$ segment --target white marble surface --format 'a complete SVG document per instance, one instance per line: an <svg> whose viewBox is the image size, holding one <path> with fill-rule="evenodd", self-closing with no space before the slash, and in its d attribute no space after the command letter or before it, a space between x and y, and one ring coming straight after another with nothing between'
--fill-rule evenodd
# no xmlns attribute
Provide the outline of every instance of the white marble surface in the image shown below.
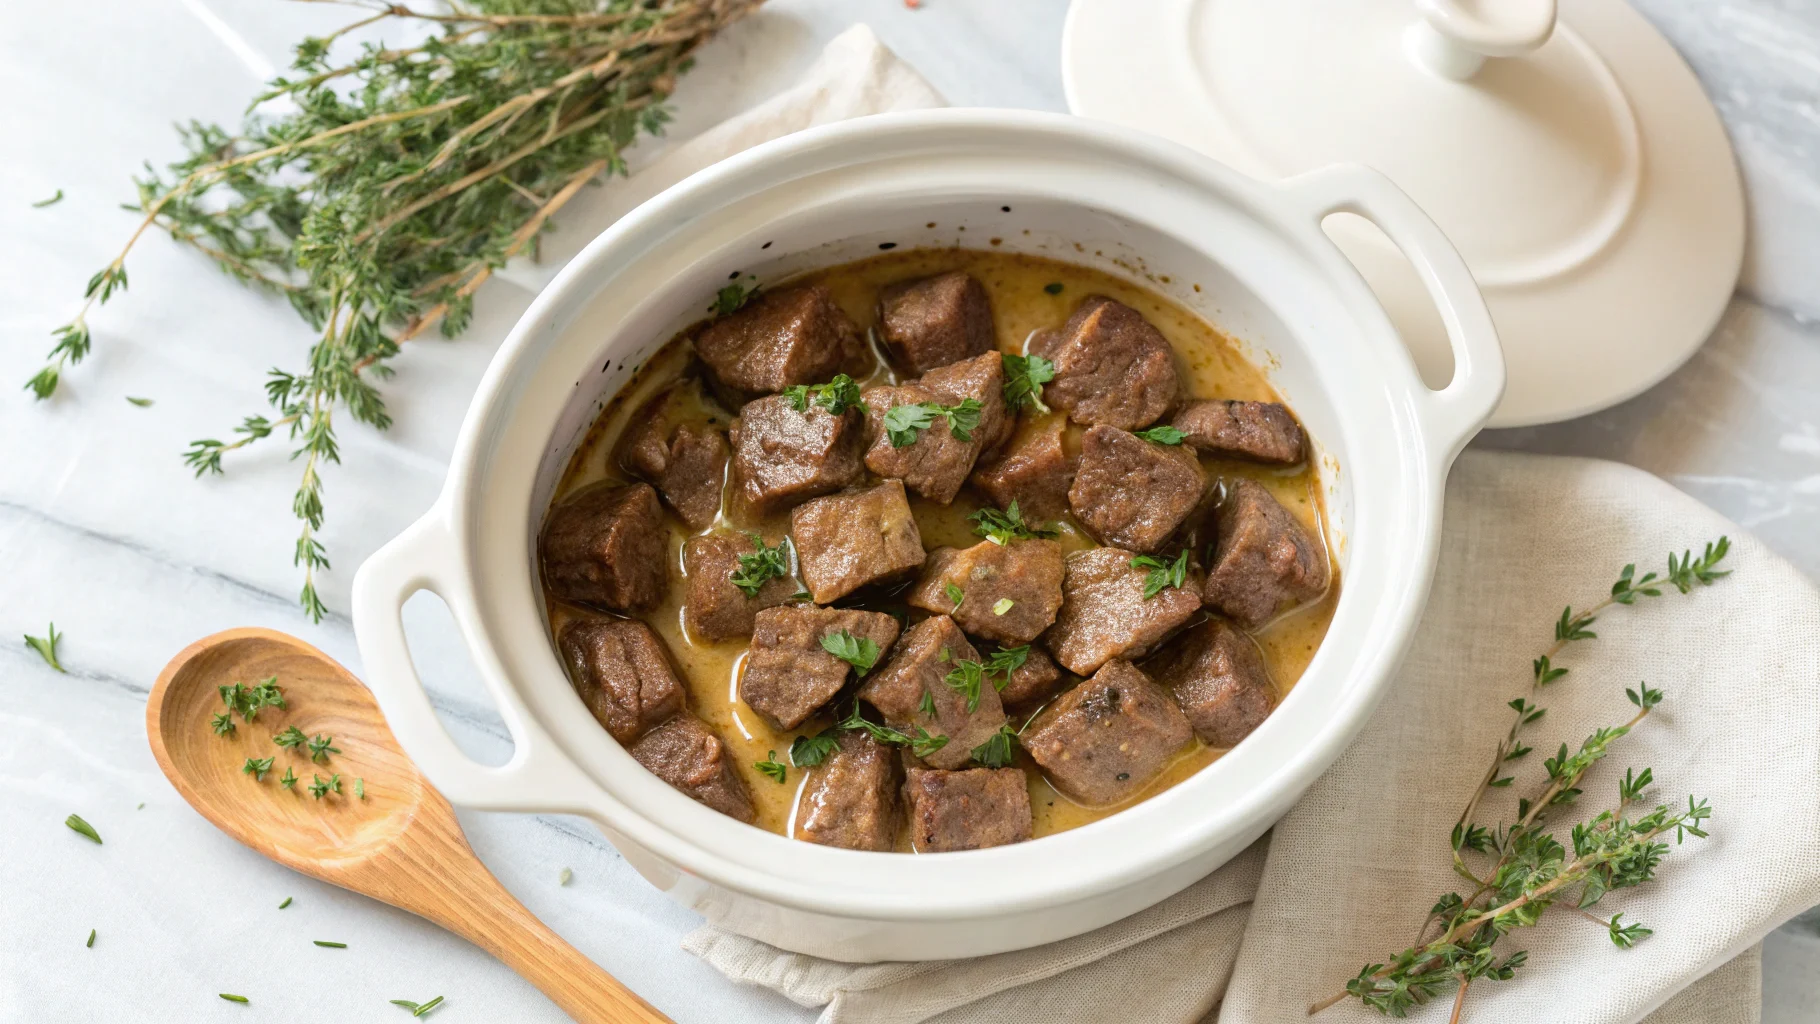
<svg viewBox="0 0 1820 1024"><path fill-rule="evenodd" d="M193 637L253 623L293 631L358 666L345 613L352 567L430 504L475 380L530 295L508 283L489 287L466 338L410 346L387 393L398 425L385 434L345 428L342 465L329 472L326 540L339 567L322 581L332 617L313 627L297 614L288 507L296 469L275 445L233 462L227 477L193 482L176 453L263 408L258 382L269 365L295 366L309 341L290 311L236 287L195 256L154 238L131 263L132 293L93 318L98 350L54 401L36 405L12 383L0 388L0 640L58 622L69 675L56 675L13 639L0 651L0 1021L388 1019L385 999L449 995L441 1020L559 1020L553 1006L477 951L399 913L292 875L235 846L181 805L143 744L143 697L164 660ZM1607 456L1659 473L1749 527L1811 576L1820 569L1820 7L1801 0L1642 1L1638 6L1677 43L1716 99L1738 149L1750 194L1752 232L1745 281L1716 337L1670 381L1624 406L1572 423L1485 436L1480 445ZM73 0L15 7L0 32L0 84L12 101L0 109L0 383L27 378L88 277L131 228L128 175L141 159L174 156L171 121L192 116L229 122L298 35L346 21L349 9L261 0ZM863 19L957 104L1062 108L1058 58L1062 0L927 0L914 12L897 0L776 0L714 46L678 96L680 138L784 85L843 26ZM806 1021L813 1015L766 994L733 988L674 948L694 919L639 882L587 825L569 819L463 814L479 854L534 911L679 1020ZM414 641L451 731L476 757L504 759L507 742L434 599L418 597L406 612ZM1820 996L1820 914L1779 930L1765 945L1765 1021L1809 1021ZM110 842L92 849L61 826L72 810L94 822ZM213 998L220 990L255 996L255 1014ZM311 937L349 941L346 956L308 946ZM27 205L61 188L68 198L44 210ZM154 398L149 410L125 403L127 394Z"/></svg>

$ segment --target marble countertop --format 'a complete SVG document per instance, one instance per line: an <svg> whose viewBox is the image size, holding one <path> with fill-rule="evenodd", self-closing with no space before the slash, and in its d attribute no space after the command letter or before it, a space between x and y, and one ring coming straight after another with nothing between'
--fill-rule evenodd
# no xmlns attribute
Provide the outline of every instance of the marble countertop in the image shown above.
<svg viewBox="0 0 1820 1024"><path fill-rule="evenodd" d="M324 533L337 567L321 580L331 616L312 626L296 610L290 505L296 469L276 443L245 452L223 477L195 481L176 455L194 438L220 435L264 405L259 385L268 366L295 366L310 340L287 308L235 286L194 255L155 237L133 256L131 293L92 318L98 348L52 402L36 403L10 383L0 390L0 567L0 632L13 637L58 623L67 675L58 675L14 639L0 650L0 1020L116 1020L123 1005L139 1020L247 1019L213 992L257 990L260 1016L382 1019L384 999L450 995L446 1020L560 1020L553 1006L477 950L407 916L283 871L220 836L180 803L152 762L143 737L144 694L167 658L192 639L233 625L287 629L358 667L346 610L353 567L431 504L474 383L531 294L505 281L489 287L463 340L410 345L386 394L397 424L387 433L344 427L342 465L329 470ZM1782 0L1639 0L1638 7L1676 43L1715 99L1736 146L1748 188L1751 232L1744 279L1716 334L1685 368L1645 395L1585 420L1481 436L1479 446L1610 457L1661 475L1749 528L1809 575L1820 578L1820 6ZM0 381L24 381L38 367L51 328L73 312L81 285L131 228L129 172L178 153L169 124L191 116L232 124L257 83L288 63L290 43L348 20L348 8L257 0L75 0L12 11L0 40L0 131L9 159L0 162ZM777 0L711 47L678 92L675 137L686 137L784 86L841 28L862 19L956 104L1064 109L1058 62L1063 0L841 0ZM695 919L641 883L589 825L576 819L462 814L477 852L533 911L678 1020L808 1021L814 1014L763 993L734 987L675 948ZM449 730L472 756L498 762L510 748L439 602L421 594L406 609L408 629ZM1820 913L1809 913L1765 941L1764 1021L1792 1024L1820 1004ZM106 847L72 849L61 820L76 810L109 837ZM341 939L363 953L325 961L310 938ZM61 188L67 198L42 210L29 205Z"/></svg>

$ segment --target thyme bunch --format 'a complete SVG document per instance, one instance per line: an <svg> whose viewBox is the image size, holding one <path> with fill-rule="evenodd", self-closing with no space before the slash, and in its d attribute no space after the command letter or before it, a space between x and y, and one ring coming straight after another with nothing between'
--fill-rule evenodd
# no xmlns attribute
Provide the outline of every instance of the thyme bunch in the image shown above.
<svg viewBox="0 0 1820 1024"><path fill-rule="evenodd" d="M1664 693L1645 684L1624 691L1635 712L1622 724L1596 729L1573 751L1564 743L1543 764L1545 777L1535 792L1518 800L1515 822L1491 828L1474 823L1486 793L1515 783L1506 768L1534 751L1521 741L1526 729L1546 714L1535 698L1570 672L1552 661L1571 644L1597 638L1591 627L1610 607L1663 596L1671 587L1683 595L1730 574L1718 567L1730 549L1723 536L1699 555L1669 553L1666 570L1637 576L1634 564L1624 566L1606 598L1578 613L1568 605L1554 624L1554 643L1533 662L1529 693L1508 702L1514 719L1450 835L1454 872L1473 885L1468 895L1446 892L1430 909L1414 944L1384 963L1367 963L1342 991L1308 1008L1311 1015L1350 997L1386 1015L1398 1018L1452 989L1454 998L1451 1021L1458 1024L1470 983L1478 979L1510 980L1526 961L1525 950L1499 957L1494 946L1511 931L1536 925L1549 907L1562 901L1603 928L1614 945L1629 949L1652 932L1617 913L1607 920L1587 912L1610 892L1647 883L1670 848L1667 838L1672 832L1677 845L1689 836L1704 838L1712 810L1707 801L1689 795L1685 805L1661 804L1637 814L1653 778L1652 768L1628 769L1618 783L1615 805L1573 825L1566 845L1545 824L1549 812L1575 803L1585 774L1664 700ZM1469 858L1489 859L1474 867Z"/></svg>
<svg viewBox="0 0 1820 1024"><path fill-rule="evenodd" d="M589 182L627 170L622 153L642 133L657 133L668 118L663 103L697 47L715 31L755 9L762 0L458 0L445 10L354 0L369 13L333 33L299 42L290 73L269 83L238 132L194 121L180 130L188 154L163 173L149 166L136 180L141 221L120 252L90 279L76 316L56 329L47 364L26 386L44 400L92 348L88 314L128 288L126 257L153 226L204 253L240 282L284 296L317 336L300 370L270 370L265 389L270 412L246 417L228 437L195 440L183 457L198 475L222 472L225 455L277 434L287 437L302 471L292 510L302 526L292 557L305 575L299 601L313 620L324 614L314 576L330 564L319 536L324 520L322 472L340 459L335 414L384 430L392 422L378 386L403 343L433 328L452 338L469 326L475 290L512 257L532 248L555 214ZM345 34L377 26L428 25L435 33L419 45L396 47L368 42L352 60L336 62L333 43ZM261 103L289 100L286 114L257 114Z"/></svg>

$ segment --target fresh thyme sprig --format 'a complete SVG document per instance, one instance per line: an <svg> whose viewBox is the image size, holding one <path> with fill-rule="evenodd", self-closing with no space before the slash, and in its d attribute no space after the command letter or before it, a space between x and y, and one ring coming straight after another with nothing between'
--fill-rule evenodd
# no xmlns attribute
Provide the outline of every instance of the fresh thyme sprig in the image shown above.
<svg viewBox="0 0 1820 1024"><path fill-rule="evenodd" d="M1654 780L1652 769L1628 769L1618 783L1617 805L1571 827L1571 851L1543 826L1550 810L1576 802L1584 775L1663 701L1664 693L1645 684L1624 692L1636 711L1624 724L1596 729L1572 752L1564 742L1544 763L1545 778L1535 794L1518 799L1516 822L1493 829L1473 823L1473 816L1487 790L1510 786L1515 777L1502 774L1503 766L1532 752L1517 737L1545 711L1530 699L1569 671L1551 662L1568 644L1596 637L1590 628L1604 609L1662 595L1668 585L1684 594L1730 574L1717 568L1730 548L1723 536L1699 557L1669 555L1667 572L1636 577L1634 564L1625 566L1606 599L1581 613L1566 608L1555 625L1555 644L1533 663L1530 694L1508 702L1516 718L1451 835L1454 872L1475 886L1467 896L1447 892L1432 906L1415 943L1387 962L1368 964L1337 994L1309 1008L1311 1015L1351 996L1389 1016L1402 1017L1412 1008L1453 989L1453 1022L1459 1021L1469 985L1478 979L1509 980L1527 960L1523 950L1498 959L1494 946L1516 928L1535 926L1551 905L1571 897L1573 909L1602 925L1613 944L1628 949L1653 932L1639 923L1623 923L1621 912L1604 921L1586 912L1611 891L1648 883L1669 848L1666 836L1704 838L1712 809L1707 802L1689 795L1684 809L1663 803L1637 818L1628 815ZM1495 857L1487 867L1475 869L1465 861L1469 853Z"/></svg>
<svg viewBox="0 0 1820 1024"><path fill-rule="evenodd" d="M56 329L47 364L26 386L43 400L92 348L89 314L129 286L125 263L136 242L154 226L201 251L239 281L284 296L317 336L301 372L271 371L265 389L274 414L248 416L228 439L198 439L184 456L197 473L220 472L227 454L279 433L288 438L301 471L292 512L303 525L292 556L305 575L299 601L313 620L325 614L315 576L330 565L323 543L323 470L340 459L335 412L383 430L391 418L374 380L387 378L400 345L434 327L451 338L469 326L475 291L508 260L534 247L550 218L590 182L627 170L622 153L642 134L658 133L668 116L663 103L699 45L717 30L755 9L762 0L470 0L449 10L354 0L367 14L339 31L299 43L291 73L273 80L253 103L284 98L284 114L250 114L239 133L193 121L181 130L187 157L136 180L141 221L116 256L90 279L75 317ZM338 64L332 43L348 31L383 25L410 31L424 25L439 33L414 46L365 44L356 58Z"/></svg>

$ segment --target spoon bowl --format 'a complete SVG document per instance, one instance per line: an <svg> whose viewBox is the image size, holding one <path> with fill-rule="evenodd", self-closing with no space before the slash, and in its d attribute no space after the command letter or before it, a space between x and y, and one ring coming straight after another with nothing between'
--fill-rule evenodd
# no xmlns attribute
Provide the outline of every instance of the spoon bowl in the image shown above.
<svg viewBox="0 0 1820 1024"><path fill-rule="evenodd" d="M153 754L178 793L198 812L234 839L287 867L417 914L472 941L532 982L577 1021L666 1024L669 1020L544 926L487 871L467 844L451 806L423 777L398 745L371 693L352 673L306 642L273 630L246 628L216 634L191 644L164 668L147 701L147 731ZM262 706L250 721L231 711L232 731L218 734L211 721L228 709L219 690L237 683L250 688L271 679L280 687L286 706ZM313 755L308 743L281 748L273 738L293 726L309 737L327 737L329 749ZM248 770L248 760L269 758L269 770ZM317 796L310 787L336 784ZM284 786L287 769L297 781Z"/></svg>

